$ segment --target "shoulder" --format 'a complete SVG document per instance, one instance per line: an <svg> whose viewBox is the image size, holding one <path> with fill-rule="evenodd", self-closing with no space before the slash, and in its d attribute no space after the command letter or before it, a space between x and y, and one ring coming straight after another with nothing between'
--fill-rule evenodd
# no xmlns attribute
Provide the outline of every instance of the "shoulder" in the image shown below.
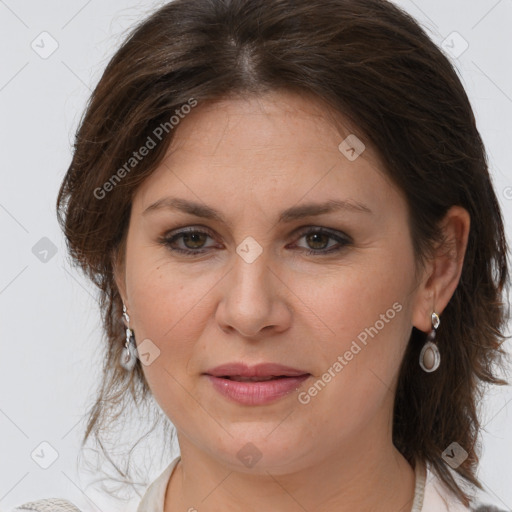
<svg viewBox="0 0 512 512"><path fill-rule="evenodd" d="M155 510L159 512L163 511L166 486L175 467L180 459L179 456L174 459L154 481L149 486L138 507L137 511ZM35 501L27 502L16 507L12 512L81 512L81 510L68 500L57 498L48 498Z"/></svg>

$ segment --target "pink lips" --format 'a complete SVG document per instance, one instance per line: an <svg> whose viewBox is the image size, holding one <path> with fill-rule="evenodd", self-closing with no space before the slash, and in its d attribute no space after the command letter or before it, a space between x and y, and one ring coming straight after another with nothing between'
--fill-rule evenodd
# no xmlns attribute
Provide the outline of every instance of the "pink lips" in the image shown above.
<svg viewBox="0 0 512 512"><path fill-rule="evenodd" d="M213 387L223 395L232 400L245 405L263 405L281 398L297 388L310 374L302 370L274 363L264 363L250 367L242 363L228 363L208 370L205 374L212 383Z"/></svg>

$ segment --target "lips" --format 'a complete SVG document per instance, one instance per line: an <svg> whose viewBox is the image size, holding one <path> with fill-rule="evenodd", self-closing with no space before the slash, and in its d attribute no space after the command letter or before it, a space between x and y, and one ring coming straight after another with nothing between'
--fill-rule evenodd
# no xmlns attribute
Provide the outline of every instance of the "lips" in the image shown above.
<svg viewBox="0 0 512 512"><path fill-rule="evenodd" d="M205 375L215 390L228 399L243 405L258 406L269 404L287 396L299 387L311 374L303 370L273 363L264 363L253 366L248 366L242 363L228 363L208 370Z"/></svg>
<svg viewBox="0 0 512 512"><path fill-rule="evenodd" d="M263 382L275 379L288 378L285 376L279 376L257 377L246 377L235 375L237 376L221 376L221 378L223 378L235 381L242 382Z"/></svg>
<svg viewBox="0 0 512 512"><path fill-rule="evenodd" d="M310 374L307 371L275 363L263 363L251 366L238 362L234 362L221 365L208 370L205 374L228 379L240 381L262 381L287 377L298 377Z"/></svg>

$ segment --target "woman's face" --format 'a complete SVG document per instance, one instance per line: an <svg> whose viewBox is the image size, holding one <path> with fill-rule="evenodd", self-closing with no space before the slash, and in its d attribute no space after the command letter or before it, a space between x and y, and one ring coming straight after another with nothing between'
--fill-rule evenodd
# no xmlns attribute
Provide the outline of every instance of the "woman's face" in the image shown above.
<svg viewBox="0 0 512 512"><path fill-rule="evenodd" d="M176 427L182 452L192 449L242 472L253 465L252 471L273 470L276 474L308 467L332 457L360 457L390 444L394 392L400 363L411 332L418 294L413 251L405 199L384 174L368 140L365 149L342 137L320 104L299 95L275 92L264 96L228 100L196 107L180 121L164 162L138 189L133 200L122 278L118 280L134 329L145 375L156 400ZM307 377L274 379L265 383L243 382L206 375L219 365L241 362L250 367L264 362L284 365Z"/></svg>

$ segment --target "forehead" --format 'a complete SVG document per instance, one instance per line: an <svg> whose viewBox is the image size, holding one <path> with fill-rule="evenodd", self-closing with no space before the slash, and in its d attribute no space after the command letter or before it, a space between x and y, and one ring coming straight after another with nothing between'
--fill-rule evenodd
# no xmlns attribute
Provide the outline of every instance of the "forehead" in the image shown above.
<svg viewBox="0 0 512 512"><path fill-rule="evenodd" d="M330 194L363 196L374 203L389 198L389 188L393 188L370 141L359 138L352 133L350 126L345 120L315 98L291 93L273 92L263 96L236 97L200 104L180 120L179 125L175 127L174 137L163 160L158 167L140 187L135 196L134 206L144 209L166 190L176 190L196 200L215 200L243 201L248 190L254 195L269 196L271 189L284 201L288 195L290 201L297 202L302 197L310 200ZM354 145L356 153L346 152Z"/></svg>
<svg viewBox="0 0 512 512"><path fill-rule="evenodd" d="M261 148L267 151L291 149L301 152L308 150L323 150L336 152L340 142L355 131L347 119L316 97L310 94L285 91L273 91L262 95L237 96L201 103L181 120L175 132L170 151L192 149L196 151L206 151L223 143L236 143L239 150ZM377 154L369 140L365 140L365 158L372 160L374 164L380 165ZM286 147L281 145L286 141Z"/></svg>

